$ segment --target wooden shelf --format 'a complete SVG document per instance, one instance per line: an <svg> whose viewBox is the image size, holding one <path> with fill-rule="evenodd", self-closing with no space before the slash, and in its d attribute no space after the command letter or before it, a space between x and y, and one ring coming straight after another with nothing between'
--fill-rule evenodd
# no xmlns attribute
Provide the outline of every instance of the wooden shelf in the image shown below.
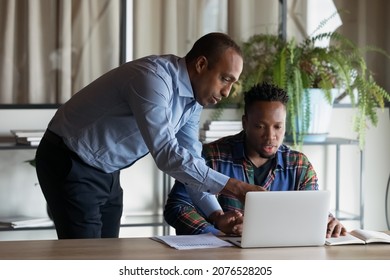
<svg viewBox="0 0 390 280"><path fill-rule="evenodd" d="M121 223L121 227L147 227L151 226L153 227L158 226L167 227L168 225L166 224L162 215L129 215L122 217ZM12 231L33 230L54 229L54 226L47 226L27 227L15 228L4 226L0 226L0 231Z"/></svg>
<svg viewBox="0 0 390 280"><path fill-rule="evenodd" d="M0 136L0 150L11 150L30 149L36 149L37 147L38 146L34 146L21 144L16 143L15 138L14 136Z"/></svg>

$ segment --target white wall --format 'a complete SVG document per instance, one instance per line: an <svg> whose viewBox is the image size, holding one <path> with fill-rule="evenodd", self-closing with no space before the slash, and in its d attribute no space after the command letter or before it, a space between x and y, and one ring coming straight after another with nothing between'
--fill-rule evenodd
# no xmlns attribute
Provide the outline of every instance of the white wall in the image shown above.
<svg viewBox="0 0 390 280"><path fill-rule="evenodd" d="M34 159L36 149L18 150L0 150L0 217L5 217L22 215L36 217L47 217L45 200L39 185L34 168L24 161ZM131 168L126 169L121 172L121 184L124 191L124 216L130 216L155 215L162 214L163 205L162 190L162 173L157 169L151 156L148 155L135 163ZM0 136L11 137L10 129L45 129L56 109L0 109ZM56 238L54 231L32 230L34 231L0 231L0 240L43 239L49 239ZM141 227L127 227L121 229L120 237L134 236L150 236L161 233L161 228Z"/></svg>
<svg viewBox="0 0 390 280"><path fill-rule="evenodd" d="M34 159L35 153L35 149L26 149L22 150L0 150L0 217L6 216L27 215L39 217L46 217L46 205L36 177L35 168L24 161ZM11 137L10 129L45 129L49 121L54 114L55 109L0 109L0 136Z"/></svg>
<svg viewBox="0 0 390 280"><path fill-rule="evenodd" d="M377 230L387 230L385 214L385 193L388 179L390 175L390 119L389 108L386 108L383 112L379 109L378 114L379 119L377 127L372 127L368 130L364 152L365 161L363 173L364 201L365 228ZM335 109L332 121L331 135L349 137L355 137L351 127L352 109ZM349 181L354 180L360 175L355 172L350 172L344 180L343 187L350 188L354 188L353 184L348 185ZM353 164L353 159L351 154L343 163L347 166ZM352 192L345 194L345 201L352 197L356 197L356 192Z"/></svg>

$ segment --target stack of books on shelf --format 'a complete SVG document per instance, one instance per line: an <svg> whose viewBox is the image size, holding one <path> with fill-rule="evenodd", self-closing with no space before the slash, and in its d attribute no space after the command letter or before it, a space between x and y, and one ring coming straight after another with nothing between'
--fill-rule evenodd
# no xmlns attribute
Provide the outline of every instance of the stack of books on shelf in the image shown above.
<svg viewBox="0 0 390 280"><path fill-rule="evenodd" d="M38 146L40 141L42 138L44 134L45 130L11 130L11 133L15 136L15 140L17 144L27 145L32 146Z"/></svg>
<svg viewBox="0 0 390 280"><path fill-rule="evenodd" d="M53 227L54 225L53 221L49 218L39 218L35 217L19 216L14 216L12 217L6 217L0 218L0 228L7 228L11 229L28 228L49 227Z"/></svg>
<svg viewBox="0 0 390 280"><path fill-rule="evenodd" d="M205 121L203 129L200 129L200 140L204 143L208 143L229 135L233 135L239 133L242 129L242 123L241 121L231 120L225 120L221 121Z"/></svg>

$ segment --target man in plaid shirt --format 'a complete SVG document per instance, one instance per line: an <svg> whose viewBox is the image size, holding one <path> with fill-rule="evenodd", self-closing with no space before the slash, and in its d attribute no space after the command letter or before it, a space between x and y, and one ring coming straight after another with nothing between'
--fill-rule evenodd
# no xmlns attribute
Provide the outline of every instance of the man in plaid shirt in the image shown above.
<svg viewBox="0 0 390 280"><path fill-rule="evenodd" d="M202 154L208 166L226 175L248 183L261 186L268 191L293 191L318 190L318 186L316 172L307 157L302 153L291 149L287 146L282 144L285 132L286 108L288 97L285 91L266 83L255 86L245 93L245 110L242 118L243 130L238 134L225 137L211 143L204 144ZM241 235L244 205L236 198L227 194L218 194L218 200L222 209L217 209L208 217L204 217L199 209L193 204L185 186L177 180L169 195L164 211L164 216L167 222L176 229L176 234L197 234L210 232L217 235L225 233ZM346 230L341 223L330 214L329 216L326 237L335 237L346 234Z"/></svg>

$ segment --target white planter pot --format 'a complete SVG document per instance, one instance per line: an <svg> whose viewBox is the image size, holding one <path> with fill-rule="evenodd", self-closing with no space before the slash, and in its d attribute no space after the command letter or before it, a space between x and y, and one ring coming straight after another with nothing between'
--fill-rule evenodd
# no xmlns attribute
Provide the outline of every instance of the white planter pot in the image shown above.
<svg viewBox="0 0 390 280"><path fill-rule="evenodd" d="M304 101L308 98L310 98L310 107L308 111L310 115L310 122L306 133L304 134L303 139L304 142L320 142L324 141L329 133L329 129L333 106L333 100L337 97L339 93L339 89L331 89L332 101L331 105L326 98L324 93L322 89L312 88L314 89L305 89L302 106L307 103ZM297 126L297 136L301 133L302 129L302 120L297 118L296 128ZM287 135L286 139L289 141L291 137ZM301 118L305 117L304 114Z"/></svg>

